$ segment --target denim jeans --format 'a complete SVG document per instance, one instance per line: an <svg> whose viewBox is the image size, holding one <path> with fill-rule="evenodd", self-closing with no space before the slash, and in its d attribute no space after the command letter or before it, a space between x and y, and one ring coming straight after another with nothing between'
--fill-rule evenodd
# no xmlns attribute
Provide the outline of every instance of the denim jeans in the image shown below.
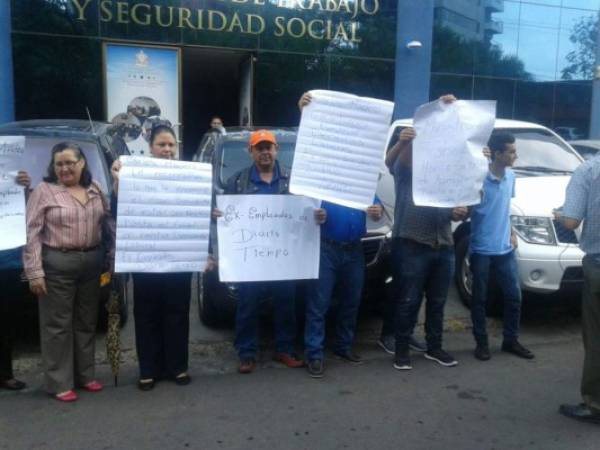
<svg viewBox="0 0 600 450"><path fill-rule="evenodd" d="M272 295L276 351L291 354L295 352L294 345L296 334L296 316L295 295L296 285L295 281L270 281L268 282L249 282L239 283L239 300L237 305L235 346L241 360L256 359L258 347L258 332L260 301L263 293L267 291Z"/></svg>
<svg viewBox="0 0 600 450"><path fill-rule="evenodd" d="M350 350L353 342L364 280L365 266L363 249L360 243L350 248L344 248L323 241L321 245L319 279L310 284L306 305L306 320L304 337L306 360L322 359L325 339L326 315L331 303L332 295L336 282L340 282L339 297L339 303L336 316L336 331L334 345L334 352L344 353Z"/></svg>
<svg viewBox="0 0 600 450"><path fill-rule="evenodd" d="M503 255L486 255L474 253L470 255L470 265L473 277L473 292L471 310L471 315L475 340L479 343L487 343L486 320L486 307L490 273L492 269L503 298L504 309L503 334L505 341L514 341L518 339L521 311L521 295L516 258L514 251Z"/></svg>
<svg viewBox="0 0 600 450"><path fill-rule="evenodd" d="M419 311L424 293L426 298L426 310L425 331L428 350L440 349L442 345L442 340L444 308L450 283L453 275L455 262L454 249L450 247L433 248L407 239L399 239L397 244L402 260L402 273L397 300L396 321L396 347L397 351L407 347L417 321Z"/></svg>
<svg viewBox="0 0 600 450"><path fill-rule="evenodd" d="M600 255L586 255L583 260L584 283L582 297L582 324L584 351L584 361L582 378L581 383L581 392L584 402L590 407L596 410L600 410Z"/></svg>

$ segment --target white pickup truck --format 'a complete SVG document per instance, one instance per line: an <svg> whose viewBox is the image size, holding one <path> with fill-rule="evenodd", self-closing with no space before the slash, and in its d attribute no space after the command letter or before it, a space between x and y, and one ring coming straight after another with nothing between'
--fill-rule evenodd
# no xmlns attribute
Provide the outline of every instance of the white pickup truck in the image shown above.
<svg viewBox="0 0 600 450"><path fill-rule="evenodd" d="M581 265L583 254L578 245L578 232L569 231L553 218L553 209L563 206L566 187L572 173L583 160L562 138L544 126L532 123L510 120L496 119L495 129L512 133L515 137L518 156L514 169L516 176L516 195L511 204L511 220L518 237L517 255L521 285L524 292L548 294L572 288L579 288L583 280ZM469 221L455 225L454 234L457 262L455 280L462 299L468 306L471 296L471 277L467 255L469 242L470 226ZM377 194L393 218L395 194L392 176L385 175L380 181ZM400 132L403 128L412 126L412 119L396 120L390 128L387 143L387 150L397 141Z"/></svg>

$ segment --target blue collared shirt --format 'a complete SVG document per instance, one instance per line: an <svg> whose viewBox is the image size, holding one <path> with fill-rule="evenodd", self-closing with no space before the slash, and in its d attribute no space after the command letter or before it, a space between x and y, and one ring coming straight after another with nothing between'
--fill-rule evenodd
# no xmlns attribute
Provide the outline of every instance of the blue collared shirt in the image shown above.
<svg viewBox="0 0 600 450"><path fill-rule="evenodd" d="M355 209L332 203L323 200L320 207L327 211L327 219L325 223L321 225L321 238L331 240L345 243L359 241L366 233L366 212L361 210ZM380 204L379 198L375 197L374 204Z"/></svg>
<svg viewBox="0 0 600 450"><path fill-rule="evenodd" d="M486 255L501 255L509 253L513 249L511 244L510 203L515 194L515 175L513 171L507 168L502 179L498 179L489 171L484 180L482 192L482 199L481 203L473 207L471 214L471 252Z"/></svg>
<svg viewBox="0 0 600 450"><path fill-rule="evenodd" d="M279 190L279 185L280 179L278 166L276 163L273 170L273 176L270 184L262 180L255 165L253 165L251 170L250 177L251 182L258 188L257 194L278 194Z"/></svg>
<svg viewBox="0 0 600 450"><path fill-rule="evenodd" d="M566 190L566 197L562 213L563 217L574 219L579 221L583 220L583 227L580 242L580 248L587 254L600 255L600 156L595 156L578 167L573 174Z"/></svg>

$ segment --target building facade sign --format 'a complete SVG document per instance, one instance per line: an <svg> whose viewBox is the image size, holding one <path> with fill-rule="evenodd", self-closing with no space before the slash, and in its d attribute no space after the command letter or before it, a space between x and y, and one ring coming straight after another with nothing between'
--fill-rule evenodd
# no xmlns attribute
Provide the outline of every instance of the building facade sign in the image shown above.
<svg viewBox="0 0 600 450"><path fill-rule="evenodd" d="M307 53L337 53L344 55L385 58L395 58L395 17L397 5L396 0L167 0L159 2L148 0L65 0L63 7L51 12L63 17L36 16L32 18L29 11L21 10L18 3L13 15L13 30L34 31L54 34L83 35L103 38L139 40L152 42L250 49L284 50Z"/></svg>

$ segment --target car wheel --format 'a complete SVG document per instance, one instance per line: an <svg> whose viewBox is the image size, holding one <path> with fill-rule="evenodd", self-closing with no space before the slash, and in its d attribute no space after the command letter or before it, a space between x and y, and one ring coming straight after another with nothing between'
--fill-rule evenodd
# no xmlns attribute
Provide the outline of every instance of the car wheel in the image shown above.
<svg viewBox="0 0 600 450"><path fill-rule="evenodd" d="M234 322L236 305L234 300L228 292L227 288L224 284L219 282L217 274L212 273L202 273L197 277L198 303L199 318L204 325L211 327L220 327L229 326Z"/></svg>
<svg viewBox="0 0 600 450"><path fill-rule="evenodd" d="M456 243L455 250L456 258L455 281L459 295L464 305L470 308L472 299L472 274L470 268L470 264L468 256L469 235L465 235Z"/></svg>
<svg viewBox="0 0 600 450"><path fill-rule="evenodd" d="M470 236L467 234L460 239L456 244L455 249L456 258L455 281L460 298L464 305L470 309L472 301L472 294L473 278L470 266L469 255L468 251L469 247ZM502 314L502 305L501 298L497 284L493 278L491 273L488 288L488 297L486 307L487 315L497 316Z"/></svg>

